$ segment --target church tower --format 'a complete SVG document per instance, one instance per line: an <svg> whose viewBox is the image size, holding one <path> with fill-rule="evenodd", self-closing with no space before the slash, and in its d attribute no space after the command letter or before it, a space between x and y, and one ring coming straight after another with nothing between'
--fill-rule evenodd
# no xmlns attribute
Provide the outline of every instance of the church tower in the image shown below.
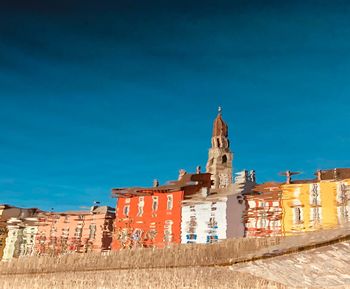
<svg viewBox="0 0 350 289"><path fill-rule="evenodd" d="M223 121L222 116L222 110L220 106L219 108L218 115L214 121L213 128L213 132L211 142L211 147L209 151L208 161L206 167L206 172L212 174L212 178L213 182L212 188L219 189L228 187L232 182L232 170L233 154L230 149L230 144L228 138L228 128L227 124Z"/></svg>

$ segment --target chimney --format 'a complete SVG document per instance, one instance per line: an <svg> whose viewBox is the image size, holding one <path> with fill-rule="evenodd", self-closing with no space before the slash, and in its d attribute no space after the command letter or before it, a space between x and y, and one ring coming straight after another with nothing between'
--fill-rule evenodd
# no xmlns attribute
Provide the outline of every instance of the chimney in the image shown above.
<svg viewBox="0 0 350 289"><path fill-rule="evenodd" d="M187 173L184 169L180 169L179 171L179 175L178 180L181 180L183 176Z"/></svg>
<svg viewBox="0 0 350 289"><path fill-rule="evenodd" d="M250 173L250 178L251 182L256 183L256 175L255 170L251 170Z"/></svg>
<svg viewBox="0 0 350 289"><path fill-rule="evenodd" d="M196 174L200 174L201 172L201 166L197 166L196 169Z"/></svg>
<svg viewBox="0 0 350 289"><path fill-rule="evenodd" d="M286 173L286 184L291 184L291 171L287 170Z"/></svg>
<svg viewBox="0 0 350 289"><path fill-rule="evenodd" d="M153 187L158 187L159 185L159 181L156 179L154 179L153 182Z"/></svg>
<svg viewBox="0 0 350 289"><path fill-rule="evenodd" d="M321 170L317 170L317 180L319 183L322 179L322 171Z"/></svg>
<svg viewBox="0 0 350 289"><path fill-rule="evenodd" d="M334 168L333 173L333 177L336 181L337 177L337 168Z"/></svg>

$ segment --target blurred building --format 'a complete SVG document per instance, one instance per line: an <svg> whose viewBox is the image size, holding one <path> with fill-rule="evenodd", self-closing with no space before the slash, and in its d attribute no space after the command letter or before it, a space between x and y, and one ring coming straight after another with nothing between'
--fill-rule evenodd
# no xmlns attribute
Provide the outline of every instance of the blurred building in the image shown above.
<svg viewBox="0 0 350 289"><path fill-rule="evenodd" d="M29 244L31 240L28 239L28 232L25 227L31 223L30 219L37 214L38 210L37 208L26 209L15 207L7 205L1 205L0 208L0 259L4 261L8 261L13 258L17 258L24 254L29 252L29 247L33 248L33 243Z"/></svg>
<svg viewBox="0 0 350 289"><path fill-rule="evenodd" d="M200 244L217 242L219 240L227 239L227 221L226 217L227 203L227 197L224 198L218 198L214 200L206 200L198 203L194 202L182 206L181 217L181 243L195 243Z"/></svg>
<svg viewBox="0 0 350 289"><path fill-rule="evenodd" d="M280 184L271 182L269 183L264 183L256 186L255 188L245 195L246 212L244 213L245 235L247 237L259 237L278 236L282 235L282 211L281 188Z"/></svg>
<svg viewBox="0 0 350 289"><path fill-rule="evenodd" d="M324 170L316 172L316 178L311 180L290 180L281 186L282 190L283 224L283 230L286 235L294 234L298 232L303 232L312 231L323 228L330 228L349 221L350 197L349 193L350 175L350 169L341 169Z"/></svg>
<svg viewBox="0 0 350 289"><path fill-rule="evenodd" d="M86 210L78 211L69 211L57 213L55 212L44 212L39 215L39 222L36 240L35 250L38 255L57 255L71 253L75 252L79 253L88 252L98 252L107 251L111 249L113 222L115 218L115 210L107 206L93 206L90 211Z"/></svg>
<svg viewBox="0 0 350 289"><path fill-rule="evenodd" d="M140 247L162 247L181 242L181 226L182 202L187 199L193 197L202 198L208 195L211 184L210 174L187 174L181 170L179 180L160 187L156 181L153 188L137 188L113 189L112 194L118 198L116 213L115 232L112 246L114 250L125 248Z"/></svg>

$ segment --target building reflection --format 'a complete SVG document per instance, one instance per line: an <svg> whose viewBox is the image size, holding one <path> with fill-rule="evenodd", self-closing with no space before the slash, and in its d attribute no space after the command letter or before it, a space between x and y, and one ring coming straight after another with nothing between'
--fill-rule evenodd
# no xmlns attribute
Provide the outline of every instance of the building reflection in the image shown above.
<svg viewBox="0 0 350 289"><path fill-rule="evenodd" d="M118 199L116 213L115 232L112 247L115 251L122 248L147 247L163 247L175 243L181 243L181 238L182 202L186 199L190 198L194 196L205 198L208 194L211 184L211 174L187 174L184 172L180 172L179 180L164 186L158 186L158 182L155 183L153 188L140 188L114 189L113 193Z"/></svg>
<svg viewBox="0 0 350 289"><path fill-rule="evenodd" d="M227 209L227 198L220 198L214 201L210 201L199 203L192 203L183 205L182 209L181 230L181 243L211 243L216 242L220 239L226 239L227 237L226 231L227 225L226 213Z"/></svg>
<svg viewBox="0 0 350 289"><path fill-rule="evenodd" d="M78 252L78 253L91 251L100 252L110 250L112 239L113 221L115 217L115 209L108 207L100 207L96 206L92 207L90 211L75 211L58 213L41 211L37 209L24 209L5 205L0 206L0 257L2 261L9 261L14 258L43 255L58 256L56 255Z"/></svg>
<svg viewBox="0 0 350 289"><path fill-rule="evenodd" d="M272 236L286 236L339 226L350 222L350 169L317 171L315 179L307 180L292 180L292 172L285 172L286 181L282 183L271 182L256 184L254 172L243 171L238 173L234 183L224 188L214 187L210 173L202 173L188 174L181 170L178 180L159 187L157 180L151 188L136 188L114 189L113 194L118 198L116 209L105 206L93 206L89 211L45 212L35 209L23 209L4 205L0 207L0 257L2 261L8 261L14 258L43 255L55 256L64 254L94 252L136 248L162 248L178 244L204 244L218 242L224 239L242 237L258 238Z"/></svg>
<svg viewBox="0 0 350 289"><path fill-rule="evenodd" d="M314 179L294 179L297 173L289 171L282 174L286 177L285 182L268 182L257 185L255 171L244 170L237 173L234 181L232 176L234 155L231 151L228 126L223 119L221 107L214 121L206 167L206 173L202 173L198 166L195 173L189 174L180 169L178 179L160 186L156 179L152 187L117 188L112 190L112 194L117 200L115 208L104 206L94 206L89 210L58 212L47 212L36 209L24 209L6 205L0 205L0 259L5 262L15 258L42 255L55 256L65 254L92 252L107 252L111 250L138 248L163 248L178 244L208 244L231 238L247 237L256 238L274 236L286 236L339 226L350 221L350 168L345 168L317 171Z"/></svg>
<svg viewBox="0 0 350 289"><path fill-rule="evenodd" d="M41 212L38 216L36 240L35 250L37 255L57 255L70 253L101 252L109 250L112 239L113 221L115 217L115 212L113 208L106 206L92 206L90 210L80 211L70 211L58 213L50 212Z"/></svg>
<svg viewBox="0 0 350 289"><path fill-rule="evenodd" d="M283 232L288 235L300 232L305 232L334 227L338 225L343 224L349 221L349 193L350 169L335 169L316 172L317 178L312 180L300 180L287 182L281 185L283 194L282 198L283 218Z"/></svg>
<svg viewBox="0 0 350 289"><path fill-rule="evenodd" d="M282 235L282 203L281 198L282 192L279 183L263 183L265 184L258 185L251 191L245 195L246 210L244 218L245 228L245 237L257 237L280 236Z"/></svg>

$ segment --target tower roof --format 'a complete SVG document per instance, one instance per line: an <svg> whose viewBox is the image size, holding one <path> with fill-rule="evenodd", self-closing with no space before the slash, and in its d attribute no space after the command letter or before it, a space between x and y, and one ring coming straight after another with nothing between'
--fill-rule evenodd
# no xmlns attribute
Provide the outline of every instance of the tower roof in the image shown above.
<svg viewBox="0 0 350 289"><path fill-rule="evenodd" d="M213 130L213 137L221 136L228 137L228 127L227 125L222 118L222 112L221 107L219 107L219 111L217 116L215 120L214 119Z"/></svg>

